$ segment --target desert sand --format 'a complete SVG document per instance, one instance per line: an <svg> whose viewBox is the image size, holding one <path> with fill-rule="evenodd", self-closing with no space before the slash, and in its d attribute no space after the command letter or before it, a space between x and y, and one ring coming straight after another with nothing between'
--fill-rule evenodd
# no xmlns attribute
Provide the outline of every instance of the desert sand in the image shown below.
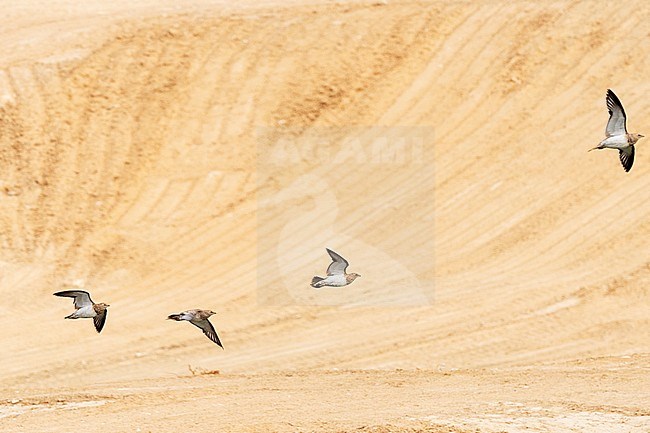
<svg viewBox="0 0 650 433"><path fill-rule="evenodd" d="M0 432L361 432L650 432L650 138L640 140L633 170L625 174L614 151L586 152L603 138L607 115L604 94L611 87L626 106L629 129L650 136L650 53L650 8L646 2L559 1L544 5L516 1L458 2L160 1L26 2L5 3L0 21L0 293ZM104 330L98 336L89 320L63 320L72 310L72 303L51 293L76 286L90 291L95 301L111 304ZM316 291L309 287L312 275L322 275L328 263L325 246L342 254L362 277L346 288ZM220 349L189 324L165 321L168 314L191 308L208 308L226 350Z"/></svg>

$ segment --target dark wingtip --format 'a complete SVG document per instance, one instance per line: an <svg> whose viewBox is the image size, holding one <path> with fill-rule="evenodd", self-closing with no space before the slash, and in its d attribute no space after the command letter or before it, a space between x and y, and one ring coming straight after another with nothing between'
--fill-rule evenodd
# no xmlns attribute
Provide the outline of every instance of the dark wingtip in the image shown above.
<svg viewBox="0 0 650 433"><path fill-rule="evenodd" d="M615 93L610 89L607 89L606 96L606 98L612 98L612 99L616 97Z"/></svg>
<svg viewBox="0 0 650 433"><path fill-rule="evenodd" d="M634 146L631 146L631 154L628 156L624 151L619 149L619 158L621 165L623 168L625 172L629 172L631 169L634 163L634 152L635 154Z"/></svg>
<svg viewBox="0 0 650 433"><path fill-rule="evenodd" d="M622 106L622 105L616 94L610 89L608 89L606 94L606 98L610 99L617 104Z"/></svg>

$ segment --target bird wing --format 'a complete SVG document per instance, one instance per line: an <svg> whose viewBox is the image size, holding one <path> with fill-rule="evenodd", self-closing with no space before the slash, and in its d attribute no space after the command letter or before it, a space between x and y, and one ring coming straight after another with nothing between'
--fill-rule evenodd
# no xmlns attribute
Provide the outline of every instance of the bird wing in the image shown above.
<svg viewBox="0 0 650 433"><path fill-rule="evenodd" d="M606 128L606 136L623 135L627 133L626 126L626 115L622 105L619 99L611 89L607 89L606 102L610 116Z"/></svg>
<svg viewBox="0 0 650 433"><path fill-rule="evenodd" d="M105 309L101 314L97 315L93 318L94 326L99 334L102 330L104 326L106 320L107 314L107 310Z"/></svg>
<svg viewBox="0 0 650 433"><path fill-rule="evenodd" d="M341 275L345 274L345 272L349 264L344 258L335 252L327 248L326 249L333 261L327 268L327 275Z"/></svg>
<svg viewBox="0 0 650 433"><path fill-rule="evenodd" d="M219 346L223 349L223 345L222 345L218 336L214 328L209 320L205 319L206 320L192 321L189 322L201 329L208 338Z"/></svg>
<svg viewBox="0 0 650 433"><path fill-rule="evenodd" d="M635 146L630 146L619 150L619 157L622 165L625 171L629 172L632 166L634 161L635 151Z"/></svg>
<svg viewBox="0 0 650 433"><path fill-rule="evenodd" d="M65 297L69 297L74 298L74 306L78 309L83 307L92 306L93 302L90 297L90 295L88 292L79 290L70 290L64 291L54 293L55 296Z"/></svg>

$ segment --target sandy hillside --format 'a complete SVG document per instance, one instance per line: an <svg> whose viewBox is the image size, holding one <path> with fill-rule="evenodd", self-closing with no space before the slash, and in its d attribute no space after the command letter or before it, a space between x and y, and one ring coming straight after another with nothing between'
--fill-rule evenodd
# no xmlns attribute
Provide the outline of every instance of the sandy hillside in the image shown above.
<svg viewBox="0 0 650 433"><path fill-rule="evenodd" d="M639 0L620 3L561 1L543 7L527 2L492 1L480 6L465 2L212 2L206 1L74 2L59 0L46 7L35 1L6 7L0 20L0 336L0 432L68 432L81 423L87 432L162 432L192 429L199 432L650 432L650 144L641 140L632 172L622 171L615 151L585 152L602 138L607 117L603 94L610 87L619 95L629 116L628 129L649 135L650 6ZM64 321L72 303L51 293L74 286L90 290L95 301L111 304L105 330L98 336L89 321ZM362 277L344 289L314 290L307 284L328 265L325 246L340 252ZM190 308L209 308L226 350L211 344L194 326L164 320L168 314Z"/></svg>

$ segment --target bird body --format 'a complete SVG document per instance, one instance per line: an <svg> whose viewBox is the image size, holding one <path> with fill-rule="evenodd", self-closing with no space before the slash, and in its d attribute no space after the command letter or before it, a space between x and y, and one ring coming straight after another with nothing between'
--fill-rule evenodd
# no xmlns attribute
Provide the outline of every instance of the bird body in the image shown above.
<svg viewBox="0 0 650 433"><path fill-rule="evenodd" d="M349 284L345 275L341 274L335 275L329 275L324 278L316 276L312 278L312 286L318 288L325 286L341 287Z"/></svg>
<svg viewBox="0 0 650 433"><path fill-rule="evenodd" d="M639 137L635 134L627 134L623 135L618 135L607 137L598 144L604 148L623 149L633 145L638 141Z"/></svg>
<svg viewBox="0 0 650 433"><path fill-rule="evenodd" d="M71 319L86 318L93 318L97 316L98 315L97 311L92 304L78 309L74 312L68 316L64 317L67 318Z"/></svg>
<svg viewBox="0 0 650 433"><path fill-rule="evenodd" d="M73 313L64 318L67 319L92 318L97 332L100 333L104 326L107 315L107 309L110 305L102 303L94 303L90 297L89 292L78 290L70 290L53 293L55 296L64 297L69 297L74 299L74 305L76 309Z"/></svg>
<svg viewBox="0 0 650 433"><path fill-rule="evenodd" d="M350 284L361 275L354 273L345 273L349 264L342 256L326 247L326 249L332 260L332 262L328 267L326 277L313 276L311 283L312 288L319 289L326 286L337 287L345 286Z"/></svg>
<svg viewBox="0 0 650 433"><path fill-rule="evenodd" d="M637 133L628 133L626 127L626 114L620 101L611 89L607 89L606 102L610 116L606 128L606 138L599 143L599 145L588 151L607 148L616 149L619 151L619 158L625 171L629 172L634 162L635 150L634 146L639 139L645 137Z"/></svg>
<svg viewBox="0 0 650 433"><path fill-rule="evenodd" d="M210 310L193 309L170 315L169 314L168 319L178 321L188 321L195 326L201 329L206 336L212 341L223 349L223 346L213 326L209 320L209 317L217 313Z"/></svg>

